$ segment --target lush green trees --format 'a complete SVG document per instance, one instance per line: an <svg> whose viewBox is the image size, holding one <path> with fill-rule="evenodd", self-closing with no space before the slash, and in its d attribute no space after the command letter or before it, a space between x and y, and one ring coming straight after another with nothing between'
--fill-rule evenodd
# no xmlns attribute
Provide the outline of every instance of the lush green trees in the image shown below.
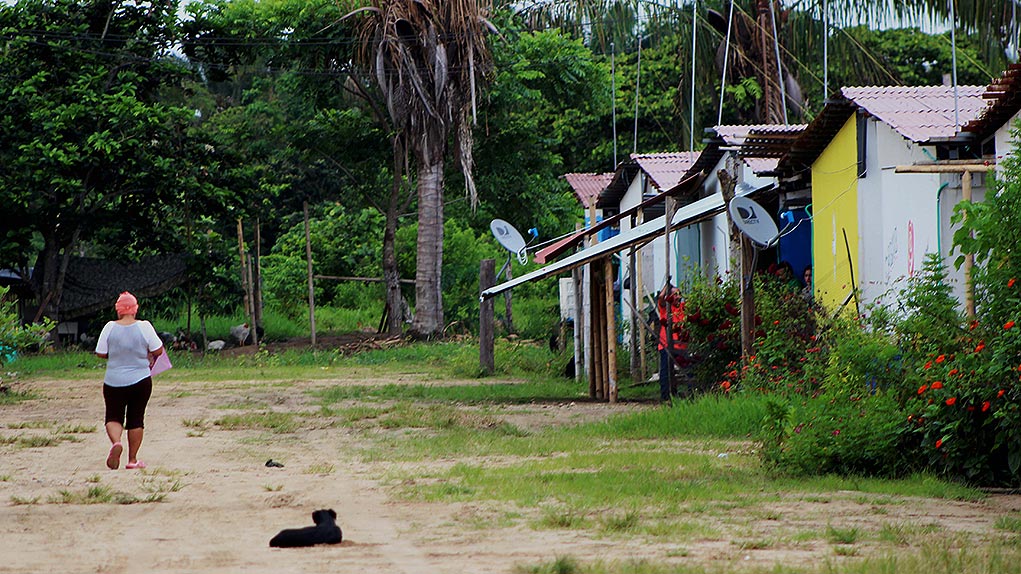
<svg viewBox="0 0 1021 574"><path fill-rule="evenodd" d="M0 10L0 27L6 40L0 56L0 130L4 135L0 163L3 167L4 221L7 232L3 261L26 266L35 255L32 246L41 246L35 265L42 273L40 300L49 315L57 317L67 257L101 233L119 235L123 249L138 252L154 249L176 233L172 226L159 225L173 212L167 208L199 185L182 159L196 156L186 135L193 111L161 102L160 88L182 77L181 62L172 56L176 2L142 6L131 3L72 3L26 0Z"/></svg>
<svg viewBox="0 0 1021 574"><path fill-rule="evenodd" d="M486 2L478 0L454 0L432 4L400 0L375 0L362 12L366 16L362 32L362 49L360 60L373 78L385 101L387 113L394 129L395 153L408 153L414 159L418 197L418 234L416 266L416 312L413 329L417 336L429 338L440 335L444 327L442 293L444 166L448 153L448 138L455 137L458 162L464 175L467 191L473 205L477 202L473 171L473 130L479 93L487 81L491 62L486 18L489 14Z"/></svg>

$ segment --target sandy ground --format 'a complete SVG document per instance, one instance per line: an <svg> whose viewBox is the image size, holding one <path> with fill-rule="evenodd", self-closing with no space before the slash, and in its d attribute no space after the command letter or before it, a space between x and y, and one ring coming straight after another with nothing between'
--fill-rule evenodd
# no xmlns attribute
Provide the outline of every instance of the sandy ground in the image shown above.
<svg viewBox="0 0 1021 574"><path fill-rule="evenodd" d="M742 512L735 523L719 525L725 535L673 545L645 539L609 538L584 530L534 530L523 521L511 526L478 527L502 511L486 504L450 504L411 502L397 498L384 479L388 464L363 462L356 452L361 439L357 430L335 427L272 435L256 431L199 430L185 421L214 421L230 411L223 406L255 401L289 411L316 409L301 390L344 381L297 382L291 385L203 383L174 384L157 381L150 406L141 458L149 464L145 471L109 470L104 465L109 443L99 424L103 406L98 381L46 381L17 384L19 389L32 389L43 398L0 407L0 452L0 573L265 573L348 572L418 574L513 572L516 565L536 565L565 555L585 560L643 559L720 566L808 564L836 557L826 540L798 541L791 533L841 524L877 531L884 524L930 525L940 531L982 537L994 535L996 517L1021 513L1021 497L1001 494L977 503L909 499L876 511L876 504L854 494L816 499L801 497ZM270 549L267 541L281 528L309 525L312 510L333 507L344 532L343 544L295 550ZM605 416L609 412L642 407L631 405L570 404L530 409L515 414L514 424L536 427ZM60 504L61 492L80 493L101 486L142 499L154 492L165 494L163 502L132 504ZM56 445L26 448L10 440L16 437L51 436L62 423L97 429ZM269 458L285 463L285 468L266 468ZM869 544L864 542L854 554L867 553ZM761 544L772 537L789 543Z"/></svg>

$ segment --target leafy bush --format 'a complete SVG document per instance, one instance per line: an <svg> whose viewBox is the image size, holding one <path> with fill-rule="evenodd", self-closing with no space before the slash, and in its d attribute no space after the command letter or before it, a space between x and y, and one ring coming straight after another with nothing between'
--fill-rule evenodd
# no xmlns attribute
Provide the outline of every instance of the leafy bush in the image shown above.
<svg viewBox="0 0 1021 574"><path fill-rule="evenodd" d="M773 395L766 424L763 457L768 464L784 473L801 474L829 473L898 476L917 466L903 452L912 439L899 398L903 379L897 348L886 332L867 329L859 323L846 319L837 319L816 341L817 345L806 350L806 361L797 363L796 371L774 376L802 376L811 392L796 387Z"/></svg>
<svg viewBox="0 0 1021 574"><path fill-rule="evenodd" d="M726 280L719 277L711 279L697 279L688 284L684 293L686 320L684 327L687 331L688 349L693 360L693 374L702 387L710 386L727 378L726 373L739 360L741 351L739 285L729 274Z"/></svg>
<svg viewBox="0 0 1021 574"><path fill-rule="evenodd" d="M54 327L53 321L45 320L40 323L29 325L22 325L13 301L7 298L8 288L0 286L0 369L15 360L18 352L30 347L43 347L47 341L47 335Z"/></svg>

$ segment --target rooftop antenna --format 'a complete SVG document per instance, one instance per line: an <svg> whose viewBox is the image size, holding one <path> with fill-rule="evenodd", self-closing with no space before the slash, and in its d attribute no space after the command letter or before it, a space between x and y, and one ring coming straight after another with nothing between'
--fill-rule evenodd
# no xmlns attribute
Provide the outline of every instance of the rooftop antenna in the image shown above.
<svg viewBox="0 0 1021 574"><path fill-rule="evenodd" d="M689 139L689 152L694 152L694 132L695 102L695 68L697 29L697 0L693 0L692 5L692 37L691 60L691 85L690 108Z"/></svg>
<svg viewBox="0 0 1021 574"><path fill-rule="evenodd" d="M618 161L617 158L617 143L616 122L615 99L616 94L615 81L615 44L611 41L611 97L612 119L613 154L613 164L612 169L616 169Z"/></svg>
<svg viewBox="0 0 1021 574"><path fill-rule="evenodd" d="M948 0L950 5L951 27L952 57L952 78L954 101L955 134L959 130L960 126L957 67L956 42L956 27L955 4L955 0Z"/></svg>
<svg viewBox="0 0 1021 574"><path fill-rule="evenodd" d="M733 16L734 14L734 0L731 0L729 8L724 59L721 83L720 100L718 111L718 116L717 125L722 125L722 119L724 100L727 73L729 61L729 52L731 40Z"/></svg>
<svg viewBox="0 0 1021 574"><path fill-rule="evenodd" d="M824 79L823 77L824 85L823 101L825 102L829 95L828 84L828 2L823 0L823 37Z"/></svg>
<svg viewBox="0 0 1021 574"><path fill-rule="evenodd" d="M779 84L781 95L781 103L784 125L788 124L787 106L785 86L783 74L782 63L780 56L777 26L776 28L775 5L770 4L770 14L772 22L772 29Z"/></svg>
<svg viewBox="0 0 1021 574"><path fill-rule="evenodd" d="M637 153L638 116L639 112L640 81L641 63L642 35L638 34L638 41L637 64L635 102L634 129L633 149L631 153Z"/></svg>

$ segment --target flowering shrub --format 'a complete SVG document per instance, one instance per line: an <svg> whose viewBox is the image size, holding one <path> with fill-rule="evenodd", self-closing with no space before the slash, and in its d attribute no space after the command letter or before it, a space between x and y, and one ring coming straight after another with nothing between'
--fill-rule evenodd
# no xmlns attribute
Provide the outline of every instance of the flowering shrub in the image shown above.
<svg viewBox="0 0 1021 574"><path fill-rule="evenodd" d="M770 466L783 472L798 474L845 473L896 476L912 469L912 460L902 455L917 440L910 432L898 396L898 386L904 378L898 350L886 332L864 328L860 323L844 318L838 318L827 324L824 332L815 338L815 346L806 350L806 361L798 364L792 377L802 377L817 384L811 393L777 395L766 422L763 458Z"/></svg>
<svg viewBox="0 0 1021 574"><path fill-rule="evenodd" d="M817 389L818 380L807 366L824 360L823 347L818 344L816 334L817 310L799 291L767 274L755 276L756 324L755 355L747 359L741 370L741 383L744 388L773 392L800 394L812 393Z"/></svg>
<svg viewBox="0 0 1021 574"><path fill-rule="evenodd" d="M716 277L712 279L693 282L685 293L686 328L689 335L688 348L693 360L693 373L700 386L711 388L727 379L726 371L738 361L741 351L739 285L729 274L726 279Z"/></svg>

